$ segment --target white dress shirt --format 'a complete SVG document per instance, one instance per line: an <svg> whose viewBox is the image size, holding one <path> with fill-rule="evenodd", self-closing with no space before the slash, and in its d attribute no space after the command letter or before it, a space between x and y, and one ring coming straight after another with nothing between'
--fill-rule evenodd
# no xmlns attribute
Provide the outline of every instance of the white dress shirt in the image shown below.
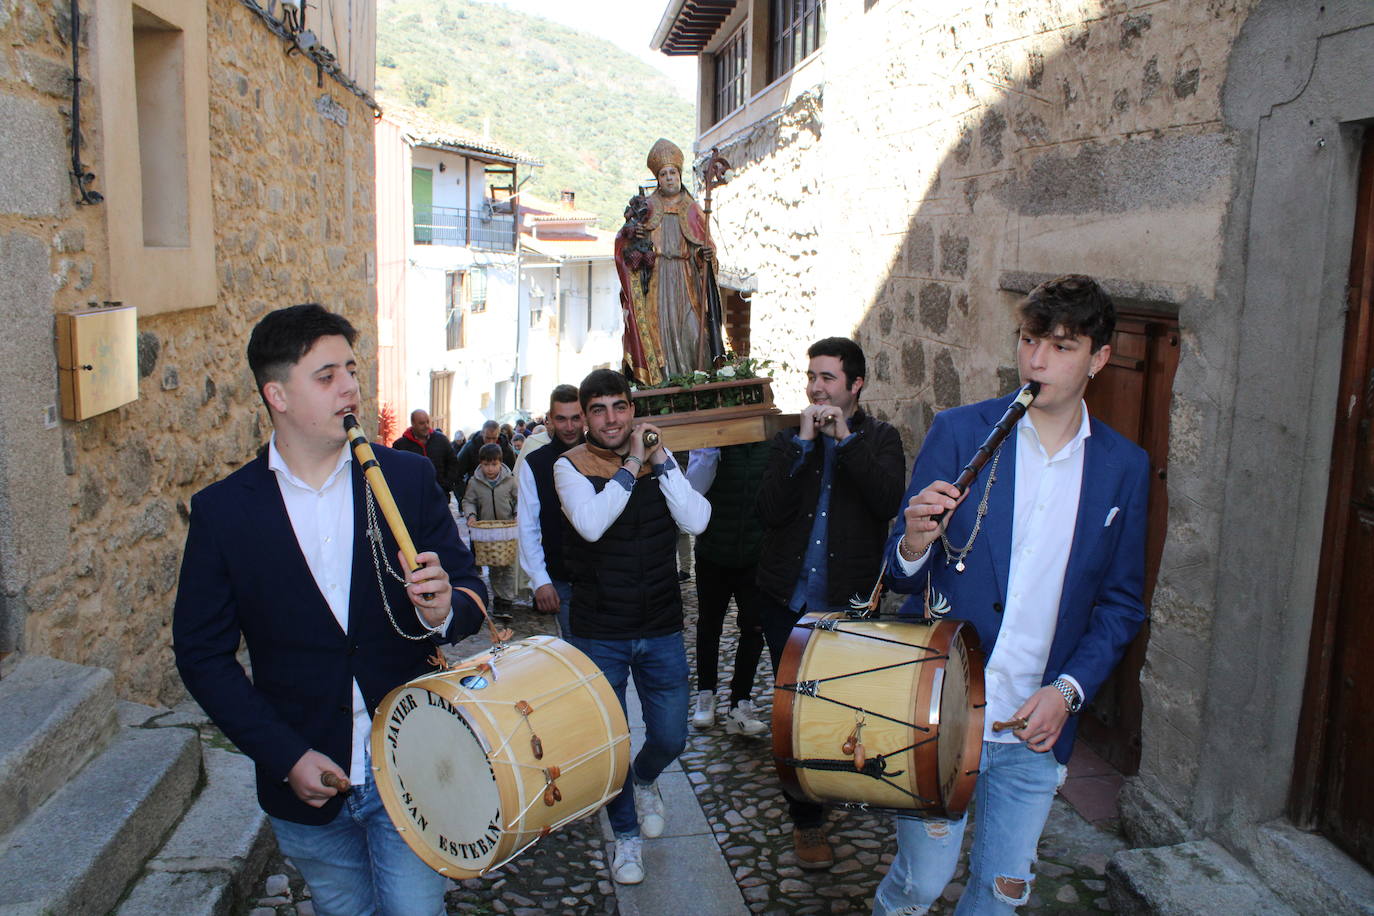
<svg viewBox="0 0 1374 916"><path fill-rule="evenodd" d="M551 578L547 571L542 539L540 516L541 505L532 471L527 461L517 460L517 509L518 555L520 565L535 590L551 583ZM530 449L527 443L521 454L522 459Z"/></svg>
<svg viewBox="0 0 1374 916"><path fill-rule="evenodd" d="M621 480L630 477L629 471L623 468L598 493L590 480L577 470L565 454L554 463L555 486L565 515L582 538L589 542L597 542L623 511L629 500L632 491ZM710 519L711 505L703 496L692 488L670 455L662 465L656 465L654 471L672 516L680 530L695 535L704 531Z"/></svg>
<svg viewBox="0 0 1374 916"><path fill-rule="evenodd" d="M720 461L720 450L717 446L691 450L685 475L693 488L699 493L706 495L713 485Z"/></svg>
<svg viewBox="0 0 1374 916"><path fill-rule="evenodd" d="M274 432L268 445L268 467L275 475L296 538L315 582L342 631L348 633L354 539L354 509L350 468L352 457L349 446L343 446L334 469L321 487L317 490L292 473L277 448ZM362 785L367 775L365 752L370 740L371 721L359 686L355 678L352 683L352 753L348 768L350 784ZM427 629L447 629L452 613L439 628L431 628L415 608L416 616Z"/></svg>
<svg viewBox="0 0 1374 916"><path fill-rule="evenodd" d="M1023 703L1041 687L1055 633L1065 574L1073 540L1081 490L1085 441L1091 434L1087 406L1082 404L1079 430L1053 457L1047 454L1031 419L1024 415L1016 426L1015 500L1006 602L994 650L985 667L986 703L984 740L1012 744L1020 740L1012 732L993 733L993 722L1010 720ZM908 576L918 572L930 556L929 550L914 561L908 561L898 553L898 561ZM1071 675L1059 673L1083 696L1082 687ZM969 500L981 499L981 493L971 493Z"/></svg>
<svg viewBox="0 0 1374 916"><path fill-rule="evenodd" d="M348 633L350 590L354 544L354 521L350 448L346 445L342 447L336 466L320 489L315 489L292 473L277 448L274 433L269 443L268 468L274 472L295 535L311 573L341 630ZM350 783L362 785L366 776L365 749L370 736L371 724L357 679L352 681L352 759L347 763Z"/></svg>

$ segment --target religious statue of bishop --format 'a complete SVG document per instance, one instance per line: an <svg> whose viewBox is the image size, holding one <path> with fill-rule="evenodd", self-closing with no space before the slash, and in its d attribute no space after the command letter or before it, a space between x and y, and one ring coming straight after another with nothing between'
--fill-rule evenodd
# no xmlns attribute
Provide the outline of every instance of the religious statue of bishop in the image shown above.
<svg viewBox="0 0 1374 916"><path fill-rule="evenodd" d="M647 163L658 184L650 196L635 195L625 210L626 222L615 239L615 261L622 288L621 301L624 317L625 371L638 385L660 385L665 379L708 368L724 355L719 291L714 276L715 249L710 237L707 215L682 185L683 151L667 139L658 139L649 153Z"/></svg>

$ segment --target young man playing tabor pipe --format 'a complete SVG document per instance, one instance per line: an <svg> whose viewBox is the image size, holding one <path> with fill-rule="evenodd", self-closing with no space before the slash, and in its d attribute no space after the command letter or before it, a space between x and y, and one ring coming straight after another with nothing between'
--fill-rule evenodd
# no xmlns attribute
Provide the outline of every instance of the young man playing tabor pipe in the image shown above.
<svg viewBox="0 0 1374 916"><path fill-rule="evenodd" d="M887 543L888 579L894 590L912 595L901 613L924 616L927 590L949 601L951 616L973 622L987 659L984 743L974 805L978 822L958 915L1008 913L1030 901L1037 844L1073 746L1077 713L1109 676L1145 618L1142 600L1145 531L1149 477L1145 452L1090 415L1082 396L1109 359L1116 312L1108 295L1088 276L1065 276L1038 286L1018 305L1017 363L1021 381L1041 383L1031 406L964 494L951 485L1009 406L1010 395L938 413L917 456L903 511ZM875 895L874 914L922 914L942 892L955 871L968 815L956 821L897 817L898 854ZM949 510L945 531L933 519ZM1014 728L994 730L997 722L1014 722Z"/></svg>
<svg viewBox="0 0 1374 916"><path fill-rule="evenodd" d="M567 524L563 534L564 556L572 587L569 641L599 665L624 707L627 681L633 673L645 725L644 745L631 763L623 790L606 808L617 842L610 873L618 884L635 884L644 880L641 837L656 838L664 829L664 810L656 779L685 746L688 702L688 670L683 639L683 611L676 565L677 530L699 535L710 519L710 503L692 488L670 454L661 444L645 445L645 433L659 434L656 426L636 422L627 378L611 370L595 370L583 380L578 393L587 427L586 442L566 452L554 464L555 487Z"/></svg>
<svg viewBox="0 0 1374 916"><path fill-rule="evenodd" d="M447 881L411 851L387 816L370 775L371 714L388 691L428 671L436 642L453 642L477 631L482 612L469 593L486 597L428 458L377 446L374 453L420 554L402 583L377 570L368 543L365 483L346 441L342 419L360 408L353 329L347 320L312 303L273 311L253 328L247 358L275 429L258 458L194 496L173 619L174 651L183 682L212 720L256 764L258 800L271 821L280 847L309 883L316 914L334 916L381 912L393 916L442 916ZM396 540L384 529L382 549L406 570ZM252 661L252 680L235 657L242 638Z"/></svg>
<svg viewBox="0 0 1374 916"><path fill-rule="evenodd" d="M869 593L880 571L882 550L890 520L899 512L906 467L901 437L893 427L862 410L860 399L866 380L866 357L856 341L834 336L817 341L808 349L807 394L810 403L800 414L800 425L776 434L756 501L763 537L757 575L764 636L776 674L792 628L804 613L847 609L850 596ZM825 831L825 807L794 796L784 789L791 820L796 861L803 870L824 870L834 865L834 855Z"/></svg>

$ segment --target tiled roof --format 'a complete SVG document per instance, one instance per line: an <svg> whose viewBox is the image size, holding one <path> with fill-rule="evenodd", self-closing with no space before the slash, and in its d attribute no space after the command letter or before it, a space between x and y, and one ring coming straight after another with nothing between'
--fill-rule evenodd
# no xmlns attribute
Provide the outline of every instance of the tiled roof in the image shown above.
<svg viewBox="0 0 1374 916"><path fill-rule="evenodd" d="M592 221L599 219L598 213L574 208L568 209L561 203L554 203L523 192L520 198L522 212L527 222L547 222Z"/></svg>
<svg viewBox="0 0 1374 916"><path fill-rule="evenodd" d="M384 101L383 118L400 126L407 141L413 145L462 153L469 153L497 161L516 162L527 165L544 165L537 157L512 147L502 145L451 123L443 122L415 109Z"/></svg>
<svg viewBox="0 0 1374 916"><path fill-rule="evenodd" d="M582 259L609 259L613 257L614 247L614 233L589 228L585 233L575 234L569 233L548 237L542 235L537 238L528 233L522 233L521 240L522 247L555 260Z"/></svg>

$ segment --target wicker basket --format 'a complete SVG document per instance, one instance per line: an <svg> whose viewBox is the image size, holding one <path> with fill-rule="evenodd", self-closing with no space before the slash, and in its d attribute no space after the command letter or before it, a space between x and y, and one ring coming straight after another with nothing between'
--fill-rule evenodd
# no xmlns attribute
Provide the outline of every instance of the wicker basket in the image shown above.
<svg viewBox="0 0 1374 916"><path fill-rule="evenodd" d="M469 522L469 528L476 566L507 566L516 563L518 541L517 520L480 520Z"/></svg>

